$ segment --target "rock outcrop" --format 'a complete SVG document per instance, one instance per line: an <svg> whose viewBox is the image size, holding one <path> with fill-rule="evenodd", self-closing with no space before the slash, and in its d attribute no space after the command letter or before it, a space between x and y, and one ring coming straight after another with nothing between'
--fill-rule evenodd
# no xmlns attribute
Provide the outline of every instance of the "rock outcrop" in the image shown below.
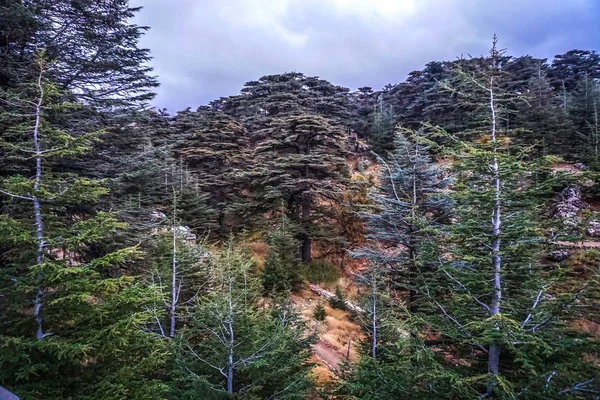
<svg viewBox="0 0 600 400"><path fill-rule="evenodd" d="M578 227L581 223L580 211L588 207L588 206L581 198L581 189L577 186L569 186L562 191L554 212L553 218L561 220L565 226L572 227Z"/></svg>

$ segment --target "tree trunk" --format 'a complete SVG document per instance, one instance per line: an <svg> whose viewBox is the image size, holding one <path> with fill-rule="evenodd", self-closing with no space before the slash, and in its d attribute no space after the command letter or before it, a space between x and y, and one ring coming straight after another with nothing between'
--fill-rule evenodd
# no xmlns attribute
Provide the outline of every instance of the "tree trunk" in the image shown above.
<svg viewBox="0 0 600 400"><path fill-rule="evenodd" d="M311 250L312 242L309 234L307 231L310 225L310 211L311 203L310 199L305 192L302 203L302 219L304 231L302 235L302 240L301 257L303 262L306 263L310 262L312 259L311 254Z"/></svg>
<svg viewBox="0 0 600 400"><path fill-rule="evenodd" d="M414 315L418 310L416 304L417 292L414 287L414 281L417 275L416 258L416 252L414 246L409 246L409 259L410 259L408 268L409 270L409 283L411 287L409 291L409 300L408 298L409 306L409 312ZM409 233L412 235L412 232Z"/></svg>
<svg viewBox="0 0 600 400"><path fill-rule="evenodd" d="M372 299L372 349L371 347L372 358L376 359L377 355L377 334L378 336L377 327L377 313L376 300L377 302L375 291L376 289L374 288Z"/></svg>
<svg viewBox="0 0 600 400"><path fill-rule="evenodd" d="M177 257L177 227L176 225L177 199L175 190L173 190L173 221L172 225L173 241L172 245L173 249L172 258L172 270L171 293L171 301L169 313L170 319L170 332L169 337L174 338L175 337L176 323L176 307L179 296L177 284L177 274L178 270Z"/></svg>
<svg viewBox="0 0 600 400"><path fill-rule="evenodd" d="M32 196L33 201L34 217L36 229L36 239L37 243L36 260L37 266L41 266L44 261L44 249L45 245L44 232L44 226L41 213L41 208L38 196L40 190L42 170L42 151L40 147L39 136L39 128L41 124L41 112L44 95L44 89L42 84L42 80L44 71L42 61L40 61L40 71L37 82L39 97L36 107L35 114L36 118L33 133L33 141L35 153L36 171L33 190L34 192ZM45 292L42 283L43 275L38 276L38 286L34 303L34 315L37 326L37 331L36 335L37 339L41 339L48 335L43 332L43 320L41 312Z"/></svg>
<svg viewBox="0 0 600 400"><path fill-rule="evenodd" d="M172 268L171 296L170 319L170 336L171 338L175 337L176 323L176 304L178 300L177 291L177 244L176 237L177 233L175 223L173 225L173 245Z"/></svg>
<svg viewBox="0 0 600 400"><path fill-rule="evenodd" d="M419 155L419 146L416 142L414 146L414 158L412 172L412 203L411 207L410 236L411 237L410 242L414 243L414 232L418 230L415 228L416 218L416 213L418 205L417 188L417 162ZM411 244L409 246L409 257L410 261L409 268L409 283L411 286L409 293L409 311L414 315L417 311L416 303L417 292L414 288L414 281L417 275L416 259L417 255L416 249L416 245Z"/></svg>
<svg viewBox="0 0 600 400"><path fill-rule="evenodd" d="M494 155L493 162L491 166L495 191L495 199L492 220L492 248L491 261L493 273L493 286L490 310L490 317L500 314L501 300L501 260L500 251L501 241L500 237L501 231L501 181L497 155L496 120L496 112L493 88L494 81L492 77L490 81L490 86L489 90L490 96L490 105L492 120L492 124L491 137ZM500 349L496 344L492 344L489 349L488 360L488 372L497 375L499 371Z"/></svg>
<svg viewBox="0 0 600 400"><path fill-rule="evenodd" d="M228 329L229 337L229 343L227 365L227 392L231 394L233 391L234 367L233 357L233 353L235 345L233 325L233 303L232 284L230 280L229 285L229 296L228 300L229 310L228 320L226 321Z"/></svg>

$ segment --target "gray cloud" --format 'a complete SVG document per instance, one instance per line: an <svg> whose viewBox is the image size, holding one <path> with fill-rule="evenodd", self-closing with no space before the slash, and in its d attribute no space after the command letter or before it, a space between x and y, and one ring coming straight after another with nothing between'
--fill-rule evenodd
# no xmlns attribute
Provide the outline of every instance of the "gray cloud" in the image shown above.
<svg viewBox="0 0 600 400"><path fill-rule="evenodd" d="M264 75L292 71L319 76L334 83L354 89L361 86L381 87L386 84L402 81L410 71L422 68L428 61L453 59L461 55L479 55L487 53L493 33L499 34L501 45L514 55L528 54L541 57L550 57L574 48L595 49L600 42L600 4L595 0L506 0L500 1L472 0L133 0L132 4L144 7L135 19L136 23L152 27L140 44L151 49L154 57L152 64L161 83L154 105L175 111L189 106L193 108L220 97L238 93L244 83Z"/></svg>

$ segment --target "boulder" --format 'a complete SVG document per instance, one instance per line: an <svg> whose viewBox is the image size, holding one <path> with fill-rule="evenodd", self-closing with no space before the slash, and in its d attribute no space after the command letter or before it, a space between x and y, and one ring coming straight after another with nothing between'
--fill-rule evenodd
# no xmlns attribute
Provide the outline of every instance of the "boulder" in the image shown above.
<svg viewBox="0 0 600 400"><path fill-rule="evenodd" d="M151 213L150 218L153 221L162 221L167 219L167 216L163 213L159 211L155 210L154 209Z"/></svg>
<svg viewBox="0 0 600 400"><path fill-rule="evenodd" d="M569 251L566 249L557 249L548 253L546 257L549 261L559 262L563 261L569 257Z"/></svg>
<svg viewBox="0 0 600 400"><path fill-rule="evenodd" d="M197 240L197 238L196 234L190 233L184 236L184 240L189 241L193 241Z"/></svg>
<svg viewBox="0 0 600 400"><path fill-rule="evenodd" d="M579 162L577 164L576 162L573 166L579 170L586 170L587 168L583 163Z"/></svg>
<svg viewBox="0 0 600 400"><path fill-rule="evenodd" d="M574 227L579 225L581 221L579 214L581 210L587 208L587 204L581 200L581 189L577 186L569 186L562 191L554 212L553 217L556 219L560 219L565 225Z"/></svg>
<svg viewBox="0 0 600 400"><path fill-rule="evenodd" d="M174 232L176 235L186 237L186 236L191 234L190 228L187 226L176 226L172 228L171 227L171 232Z"/></svg>
<svg viewBox="0 0 600 400"><path fill-rule="evenodd" d="M600 222L593 220L589 221L588 225L587 230L588 235L592 237L600 237Z"/></svg>

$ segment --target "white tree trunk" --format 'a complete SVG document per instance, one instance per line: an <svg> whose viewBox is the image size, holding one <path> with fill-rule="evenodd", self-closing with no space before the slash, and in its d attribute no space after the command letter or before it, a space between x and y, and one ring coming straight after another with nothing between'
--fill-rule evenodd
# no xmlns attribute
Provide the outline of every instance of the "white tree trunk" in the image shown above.
<svg viewBox="0 0 600 400"><path fill-rule="evenodd" d="M33 141L35 154L36 170L32 198L33 204L37 246L36 255L36 262L37 266L41 266L44 261L44 250L45 246L44 229L40 203L38 197L40 189L42 173L42 151L40 147L39 134L39 130L41 123L41 111L44 98L44 89L42 83L43 74L44 74L43 64L40 60L40 71L37 81L37 87L39 92L39 96L35 111L35 122L33 132ZM34 303L34 315L37 326L36 338L41 339L48 335L43 332L43 320L41 312L45 292L41 282L42 277L38 276L38 286Z"/></svg>
<svg viewBox="0 0 600 400"><path fill-rule="evenodd" d="M233 325L233 314L232 283L230 280L229 285L229 296L228 300L229 312L228 319L226 322L229 333L229 343L227 365L227 393L233 393L234 366L233 353L235 345Z"/></svg>
<svg viewBox="0 0 600 400"><path fill-rule="evenodd" d="M495 200L492 219L492 248L491 261L493 272L493 287L491 304L490 309L490 316L494 316L500 313L501 301L501 262L500 249L501 241L500 237L501 231L501 181L497 153L496 122L496 108L493 89L494 81L491 77L489 92L490 107L492 118L492 124L491 137L494 156L491 168L495 190ZM489 349L488 360L488 372L497 375L499 371L500 348L496 344L492 344Z"/></svg>
<svg viewBox="0 0 600 400"><path fill-rule="evenodd" d="M171 338L175 337L176 325L176 306L178 299L177 276L177 239L176 241L177 232L175 222L173 224L173 244L172 267L171 296L170 313L170 334L169 334Z"/></svg>

